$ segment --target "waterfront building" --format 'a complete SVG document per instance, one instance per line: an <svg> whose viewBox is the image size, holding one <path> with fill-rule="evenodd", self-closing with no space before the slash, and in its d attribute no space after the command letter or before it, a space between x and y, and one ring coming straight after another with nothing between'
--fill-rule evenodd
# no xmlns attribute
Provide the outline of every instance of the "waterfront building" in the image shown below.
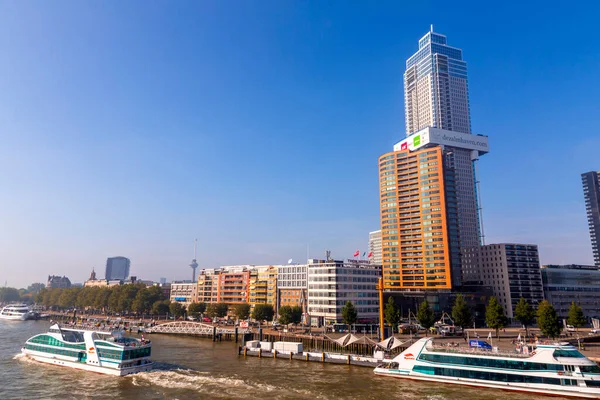
<svg viewBox="0 0 600 400"><path fill-rule="evenodd" d="M205 269L200 271L198 278L198 303L217 303L218 279L219 271L214 269Z"/></svg>
<svg viewBox="0 0 600 400"><path fill-rule="evenodd" d="M375 264L380 265L382 264L382 249L381 230L377 230L369 233L369 253L371 254L370 261Z"/></svg>
<svg viewBox="0 0 600 400"><path fill-rule="evenodd" d="M514 310L521 297L534 307L544 299L544 294L540 269L538 250L537 245L525 244L510 244L504 243L479 246L468 249L463 249L463 278L465 282L479 283L491 287L494 295L502 306L508 318L514 318Z"/></svg>
<svg viewBox="0 0 600 400"><path fill-rule="evenodd" d="M278 267L270 265L268 266L257 266L251 269L249 287L249 304L253 307L257 304L271 304L275 309L277 304L277 289Z"/></svg>
<svg viewBox="0 0 600 400"><path fill-rule="evenodd" d="M282 306L300 306L303 308L303 312L306 313L306 309L308 293L308 279L307 274L308 268L308 264L291 264L278 266L278 278L277 285L278 299L277 310Z"/></svg>
<svg viewBox="0 0 600 400"><path fill-rule="evenodd" d="M595 266L600 267L600 251L599 247L600 235L600 179L599 177L600 171L597 172L593 171L582 174L582 181L587 214L590 235Z"/></svg>
<svg viewBox="0 0 600 400"><path fill-rule="evenodd" d="M111 280L125 280L129 277L130 267L130 261L128 258L119 256L120 257L111 257L107 259L106 266L105 279L110 281Z"/></svg>
<svg viewBox="0 0 600 400"><path fill-rule="evenodd" d="M476 183L476 160L489 149L487 137L471 133L466 64L462 57L462 50L447 45L446 37L432 31L419 40L419 50L407 60L404 77L405 89L406 138L394 146L394 151L380 156L379 163L382 258L384 289L394 291L448 291L462 286L461 249L479 246L482 241Z"/></svg>
<svg viewBox="0 0 600 400"><path fill-rule="evenodd" d="M250 272L251 266L237 266L235 267L223 267L219 273L217 287L217 302L230 304L241 303L249 303L249 292Z"/></svg>
<svg viewBox="0 0 600 400"><path fill-rule="evenodd" d="M544 265L541 270L544 294L545 298L553 305L558 315L562 318L567 318L570 307L573 301L581 307L585 316L589 318L596 318L600 317L600 312L597 305L600 304L600 270L598 267L585 265Z"/></svg>
<svg viewBox="0 0 600 400"><path fill-rule="evenodd" d="M165 299L170 299L171 289L171 283L165 283L159 283L158 286L160 287L162 294Z"/></svg>
<svg viewBox="0 0 600 400"><path fill-rule="evenodd" d="M56 276L52 275L51 277L49 274L46 286L49 289L58 288L62 289L65 288L69 288L72 286L70 280L65 276Z"/></svg>
<svg viewBox="0 0 600 400"><path fill-rule="evenodd" d="M349 260L345 261L333 260L323 260L309 259L307 272L308 282L308 312L311 324L315 326L322 326L328 324L342 322L342 310L347 301L352 302L357 311L359 322L373 322L378 320L379 305L377 284L381 274L381 266L372 264L365 260Z"/></svg>
<svg viewBox="0 0 600 400"><path fill-rule="evenodd" d="M198 286L197 282L185 281L175 281L171 283L170 294L170 300L173 302L178 302L187 307L190 304L197 301Z"/></svg>

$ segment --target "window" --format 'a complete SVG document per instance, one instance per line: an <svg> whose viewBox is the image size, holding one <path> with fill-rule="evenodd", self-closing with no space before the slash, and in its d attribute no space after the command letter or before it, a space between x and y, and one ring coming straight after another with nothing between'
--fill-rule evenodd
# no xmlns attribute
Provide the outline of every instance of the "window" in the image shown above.
<svg viewBox="0 0 600 400"><path fill-rule="evenodd" d="M446 368L423 366L418 365L413 368L414 372L431 375L455 377L503 382L513 382L540 383L554 385L561 385L561 380L559 379L530 376L519 374L510 374L491 372L478 370L474 371L470 370L458 370Z"/></svg>

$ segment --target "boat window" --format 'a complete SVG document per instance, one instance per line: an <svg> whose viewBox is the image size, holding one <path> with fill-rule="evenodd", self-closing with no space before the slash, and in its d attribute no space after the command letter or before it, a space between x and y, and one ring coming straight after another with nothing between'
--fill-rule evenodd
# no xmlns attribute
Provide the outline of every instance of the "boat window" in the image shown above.
<svg viewBox="0 0 600 400"><path fill-rule="evenodd" d="M420 354L419 360L434 362L442 364L475 366L518 370L541 371L545 371L549 370L556 371L562 371L563 369L562 365L558 364L537 363L518 360L494 359L490 358L470 357L453 356L437 354Z"/></svg>
<svg viewBox="0 0 600 400"><path fill-rule="evenodd" d="M600 381L597 381L585 380L586 386L591 387L600 387Z"/></svg>
<svg viewBox="0 0 600 400"><path fill-rule="evenodd" d="M599 367L596 365L592 366L581 366L579 367L581 372L584 373L591 373L600 374L600 367Z"/></svg>
<svg viewBox="0 0 600 400"><path fill-rule="evenodd" d="M445 376L494 381L509 382L540 383L554 385L561 385L561 379L549 378L519 374L510 374L500 373L478 370L464 370L416 365L413 369L414 372L422 373L428 375Z"/></svg>
<svg viewBox="0 0 600 400"><path fill-rule="evenodd" d="M585 356L578 351L576 350L570 350L556 349L553 354L554 358L558 357L577 358L585 358Z"/></svg>

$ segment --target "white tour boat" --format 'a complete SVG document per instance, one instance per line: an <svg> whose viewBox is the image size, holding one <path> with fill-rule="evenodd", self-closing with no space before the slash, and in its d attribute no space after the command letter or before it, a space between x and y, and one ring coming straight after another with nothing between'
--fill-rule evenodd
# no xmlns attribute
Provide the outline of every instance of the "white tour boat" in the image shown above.
<svg viewBox="0 0 600 400"><path fill-rule="evenodd" d="M573 346L567 343L540 344L532 351L505 353L476 349L434 346L431 338L423 338L416 342L392 360L377 367L374 371L377 375L428 381L528 392L551 395L592 398L600 398L600 367L581 353Z"/></svg>
<svg viewBox="0 0 600 400"><path fill-rule="evenodd" d="M0 319L11 320L23 320L34 319L34 313L30 312L29 307L25 304L12 304L4 307L0 312Z"/></svg>
<svg viewBox="0 0 600 400"><path fill-rule="evenodd" d="M56 323L50 327L48 332L34 336L27 340L22 350L25 355L35 360L47 363L101 373L120 376L151 370L153 365L149 358L151 354L151 342L123 336L122 332L107 332L61 327Z"/></svg>

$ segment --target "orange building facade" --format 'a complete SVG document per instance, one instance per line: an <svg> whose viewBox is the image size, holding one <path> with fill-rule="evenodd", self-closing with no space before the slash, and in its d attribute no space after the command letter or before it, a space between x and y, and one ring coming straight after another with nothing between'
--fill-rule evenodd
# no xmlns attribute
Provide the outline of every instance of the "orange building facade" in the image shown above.
<svg viewBox="0 0 600 400"><path fill-rule="evenodd" d="M437 146L415 151L406 150L396 151L384 154L379 159L381 233L382 237L382 265L384 289L394 291L448 290L452 288L444 181L443 154L441 147Z"/></svg>
<svg viewBox="0 0 600 400"><path fill-rule="evenodd" d="M250 272L249 270L244 270L242 271L233 271L221 272L218 276L217 301L230 304L239 303L249 303L249 294Z"/></svg>

